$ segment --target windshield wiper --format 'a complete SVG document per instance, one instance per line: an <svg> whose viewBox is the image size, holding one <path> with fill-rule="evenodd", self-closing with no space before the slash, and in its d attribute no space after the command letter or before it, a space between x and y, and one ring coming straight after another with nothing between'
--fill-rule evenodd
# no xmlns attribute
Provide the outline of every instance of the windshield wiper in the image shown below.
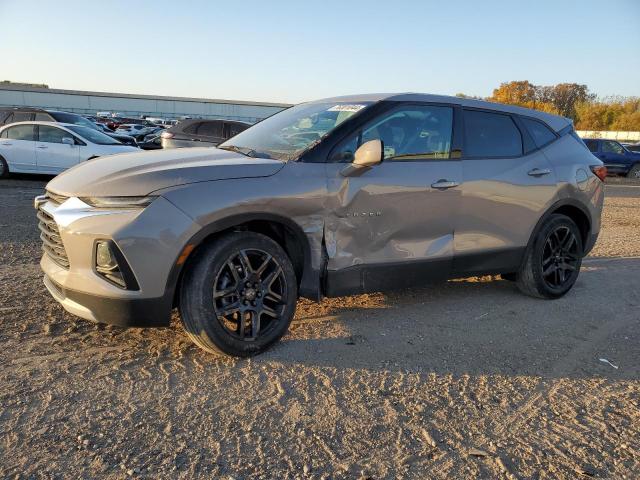
<svg viewBox="0 0 640 480"><path fill-rule="evenodd" d="M264 152L258 152L254 150L247 147L241 147L234 145L227 145L223 146L220 146L216 148L236 152L251 158L265 158L269 159L272 158L270 155Z"/></svg>

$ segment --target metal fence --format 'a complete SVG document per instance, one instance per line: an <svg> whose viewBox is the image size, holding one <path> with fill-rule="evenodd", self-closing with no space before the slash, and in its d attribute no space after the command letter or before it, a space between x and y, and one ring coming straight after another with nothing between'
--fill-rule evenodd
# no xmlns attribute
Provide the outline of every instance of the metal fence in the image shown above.
<svg viewBox="0 0 640 480"><path fill-rule="evenodd" d="M631 142L640 142L640 132L616 131L586 131L580 130L576 133L582 138L599 138L622 141Z"/></svg>

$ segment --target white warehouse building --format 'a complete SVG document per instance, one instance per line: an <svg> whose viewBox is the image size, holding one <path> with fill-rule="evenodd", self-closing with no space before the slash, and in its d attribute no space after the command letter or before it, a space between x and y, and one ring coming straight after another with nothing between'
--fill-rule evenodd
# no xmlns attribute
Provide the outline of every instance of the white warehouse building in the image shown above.
<svg viewBox="0 0 640 480"><path fill-rule="evenodd" d="M159 96L66 90L34 87L6 84L0 84L0 107L34 107L72 112L87 115L95 115L99 112L110 112L122 116L136 118L143 116L159 117L167 119L196 118L237 120L254 123L290 106L289 104L197 98Z"/></svg>

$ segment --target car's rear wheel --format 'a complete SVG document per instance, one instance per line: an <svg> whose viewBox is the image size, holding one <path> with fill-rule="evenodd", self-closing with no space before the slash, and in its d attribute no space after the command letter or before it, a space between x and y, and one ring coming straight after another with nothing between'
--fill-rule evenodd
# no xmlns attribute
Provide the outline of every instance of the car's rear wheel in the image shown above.
<svg viewBox="0 0 640 480"><path fill-rule="evenodd" d="M630 178L636 179L640 179L640 164L635 164L630 170L627 174L627 177Z"/></svg>
<svg viewBox="0 0 640 480"><path fill-rule="evenodd" d="M181 284L180 299L180 313L187 335L202 349L214 353L245 357L260 353L282 337L287 330L295 311L297 296L297 281L291 261L280 245L267 236L251 232L236 232L221 237L198 251L190 261Z"/></svg>
<svg viewBox="0 0 640 480"><path fill-rule="evenodd" d="M0 156L0 178L5 178L10 174L9 169L7 164L4 158Z"/></svg>
<svg viewBox="0 0 640 480"><path fill-rule="evenodd" d="M553 214L536 235L530 248L527 253L525 260L517 275L516 284L523 293L534 297L551 299L558 298L566 294L574 285L579 274L583 255L582 237L576 223L565 215Z"/></svg>

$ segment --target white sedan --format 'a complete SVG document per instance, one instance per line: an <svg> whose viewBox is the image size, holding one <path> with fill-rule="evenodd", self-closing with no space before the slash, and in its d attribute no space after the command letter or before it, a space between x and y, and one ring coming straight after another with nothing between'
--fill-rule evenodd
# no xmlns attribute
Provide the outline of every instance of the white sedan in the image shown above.
<svg viewBox="0 0 640 480"><path fill-rule="evenodd" d="M113 138L98 131L87 127L76 125L52 122L33 121L13 123L0 128L0 178L11 172L20 173L57 174L79 163L96 157L134 151L139 151L139 149L121 143Z"/></svg>

